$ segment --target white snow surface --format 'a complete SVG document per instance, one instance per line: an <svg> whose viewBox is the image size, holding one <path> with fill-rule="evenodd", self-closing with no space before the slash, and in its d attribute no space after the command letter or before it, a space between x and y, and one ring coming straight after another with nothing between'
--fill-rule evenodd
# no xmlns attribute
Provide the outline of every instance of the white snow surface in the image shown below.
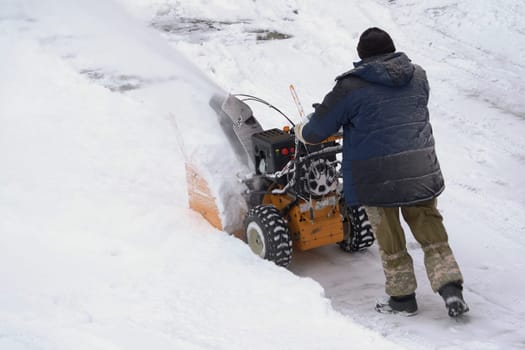
<svg viewBox="0 0 525 350"><path fill-rule="evenodd" d="M525 83L525 11L522 1L412 0L377 1L251 0L3 0L0 4L0 258L0 350L41 349L471 349L524 349L525 244ZM432 292L425 275L420 248L407 231L408 247L415 261L419 285L417 292L420 314L410 318L379 315L372 309L376 299L383 296L383 275L376 245L362 253L349 255L332 246L295 254L290 269L279 268L254 256L243 242L211 227L201 216L188 209L184 162L197 162L210 177L232 226L241 222L236 175L247 171L233 155L208 104L210 96L227 92L250 93L265 99L299 120L287 87L293 82L307 111L331 89L334 77L352 67L359 33L371 25L389 30L398 48L427 70L432 90L430 112L447 188L439 201L453 249L465 277L465 297L472 311L459 321L448 318L442 300ZM264 128L285 126L285 120L267 107L252 106ZM256 40L263 30L290 34L286 40Z"/></svg>

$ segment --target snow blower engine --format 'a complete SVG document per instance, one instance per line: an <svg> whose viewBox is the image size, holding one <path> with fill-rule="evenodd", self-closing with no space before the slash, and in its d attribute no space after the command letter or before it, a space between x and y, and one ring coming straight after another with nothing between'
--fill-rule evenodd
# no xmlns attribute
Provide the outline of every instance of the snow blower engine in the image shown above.
<svg viewBox="0 0 525 350"><path fill-rule="evenodd" d="M293 250L303 251L322 246L337 243L345 252L355 252L371 246L375 240L364 207L346 207L344 199L342 184L341 163L338 156L342 151L342 135L331 136L319 144L307 145L298 140L289 126L279 129L264 130L253 115L252 110L245 102L251 101L265 104L285 117L293 127L294 123L281 111L267 102L252 95L229 95L225 100L212 99L211 105L221 117L221 125L230 138L235 140L238 153L245 157L245 161L254 172L243 180L248 189L246 195L249 211L244 221L244 239L254 253L281 266L286 266L290 263Z"/></svg>

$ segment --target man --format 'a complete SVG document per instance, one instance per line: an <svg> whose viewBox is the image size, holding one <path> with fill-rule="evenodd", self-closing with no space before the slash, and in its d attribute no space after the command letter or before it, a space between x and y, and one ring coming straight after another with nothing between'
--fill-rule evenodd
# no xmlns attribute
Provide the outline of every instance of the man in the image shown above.
<svg viewBox="0 0 525 350"><path fill-rule="evenodd" d="M424 251L426 270L433 290L442 296L451 318L469 311L462 295L463 278L448 243L448 237L442 222L442 217L436 207L436 198L444 189L444 182L436 155L428 109L429 87L425 71L420 67L412 63L404 53L395 52L395 46L389 34L378 28L368 28L360 37L357 49L361 61L354 64L355 68L337 77L335 87L326 96L321 104L314 105L315 111L308 123L296 126L295 131L298 138L306 143L317 143L343 128L343 157L344 197L349 206L366 205L378 242L386 280L386 293L390 296L387 302L376 304L376 310L383 313L399 313L413 316L418 310L415 296L416 284L412 260L407 251L405 238L399 217L399 211Z"/></svg>

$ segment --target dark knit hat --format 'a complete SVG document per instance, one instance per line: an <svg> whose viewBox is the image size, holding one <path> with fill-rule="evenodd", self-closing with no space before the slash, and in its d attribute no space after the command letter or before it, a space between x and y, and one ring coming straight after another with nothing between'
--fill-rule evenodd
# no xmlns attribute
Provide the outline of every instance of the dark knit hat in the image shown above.
<svg viewBox="0 0 525 350"><path fill-rule="evenodd" d="M357 47L358 54L361 59L364 59L372 56L394 52L396 50L393 42L391 38L388 33L376 27L366 29L361 35Z"/></svg>

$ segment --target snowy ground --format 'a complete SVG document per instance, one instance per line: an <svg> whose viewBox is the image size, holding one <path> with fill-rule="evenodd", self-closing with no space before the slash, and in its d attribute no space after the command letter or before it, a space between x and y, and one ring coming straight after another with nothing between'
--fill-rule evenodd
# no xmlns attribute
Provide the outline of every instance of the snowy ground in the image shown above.
<svg viewBox="0 0 525 350"><path fill-rule="evenodd" d="M24 1L6 0L0 4L0 77L0 165L0 349L335 349L360 348L525 349L523 289L525 234L525 113L523 77L525 73L525 10L520 1L409 1L371 1L333 0L327 4L312 0L258 1L210 0ZM460 323L448 318L440 299L432 293L422 269L422 254L414 240L408 242L417 266L420 314L412 318L385 317L372 311L375 299L382 296L383 277L376 247L361 254L347 255L332 246L296 255L289 272L253 256L243 243L209 227L201 217L187 209L184 170L184 159L197 158L216 172L217 182L229 188L227 175L212 166L220 158L226 168L234 163L206 105L210 95L227 91L256 94L292 115L297 115L287 85L294 83L305 108L321 99L333 84L333 77L351 68L359 33L372 24L389 30L398 48L427 70L431 85L431 115L447 188L439 203L449 231L451 244L466 279L465 296L472 310ZM284 119L260 106L255 111L264 127L284 126Z"/></svg>

